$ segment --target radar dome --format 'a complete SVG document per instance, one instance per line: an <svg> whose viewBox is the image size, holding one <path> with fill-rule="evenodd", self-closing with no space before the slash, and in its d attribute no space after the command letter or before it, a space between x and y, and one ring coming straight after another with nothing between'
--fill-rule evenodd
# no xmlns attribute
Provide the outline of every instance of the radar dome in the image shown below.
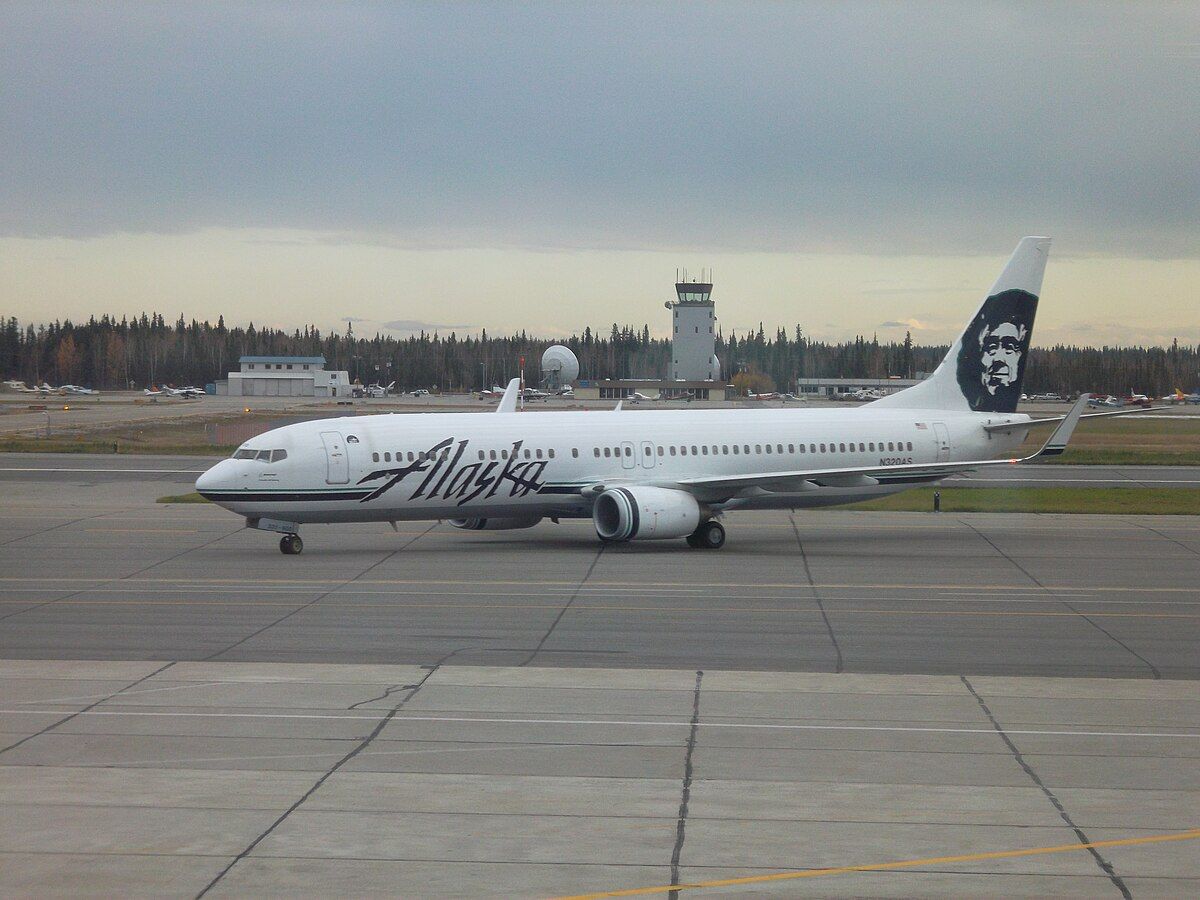
<svg viewBox="0 0 1200 900"><path fill-rule="evenodd" d="M560 388L572 383L578 378L580 370L578 359L570 349L561 345L555 345L548 348L544 353L541 360L541 369L544 381L552 388Z"/></svg>

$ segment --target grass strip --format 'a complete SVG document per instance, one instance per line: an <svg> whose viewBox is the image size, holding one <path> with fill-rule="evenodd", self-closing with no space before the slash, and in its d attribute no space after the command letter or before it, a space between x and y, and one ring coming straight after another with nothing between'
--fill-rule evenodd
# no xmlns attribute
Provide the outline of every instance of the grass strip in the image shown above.
<svg viewBox="0 0 1200 900"><path fill-rule="evenodd" d="M949 488L921 488L844 507L850 509L885 511L932 511L934 490L940 490L942 512L1005 512L1075 514L1200 515L1200 488L1096 487L1034 487Z"/></svg>

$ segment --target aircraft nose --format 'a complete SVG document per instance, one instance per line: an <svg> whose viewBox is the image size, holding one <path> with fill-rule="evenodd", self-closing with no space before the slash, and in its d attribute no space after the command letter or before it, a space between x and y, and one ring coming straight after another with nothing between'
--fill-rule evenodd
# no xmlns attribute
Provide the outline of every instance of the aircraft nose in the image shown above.
<svg viewBox="0 0 1200 900"><path fill-rule="evenodd" d="M219 490L229 487L228 470L228 460L224 460L199 476L195 483L196 490L202 494Z"/></svg>

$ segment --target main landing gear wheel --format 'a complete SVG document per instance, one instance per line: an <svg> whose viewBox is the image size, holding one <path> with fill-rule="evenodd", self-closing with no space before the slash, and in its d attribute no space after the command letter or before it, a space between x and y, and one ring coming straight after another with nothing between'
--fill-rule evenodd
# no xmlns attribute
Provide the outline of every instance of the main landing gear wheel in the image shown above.
<svg viewBox="0 0 1200 900"><path fill-rule="evenodd" d="M283 536L280 540L280 549L283 554L288 555L295 555L300 554L303 548L303 543L299 535L295 534L289 534Z"/></svg>
<svg viewBox="0 0 1200 900"><path fill-rule="evenodd" d="M701 549L719 549L724 545L726 536L725 529L717 520L708 520L700 525L693 534L689 535L686 540L690 547Z"/></svg>

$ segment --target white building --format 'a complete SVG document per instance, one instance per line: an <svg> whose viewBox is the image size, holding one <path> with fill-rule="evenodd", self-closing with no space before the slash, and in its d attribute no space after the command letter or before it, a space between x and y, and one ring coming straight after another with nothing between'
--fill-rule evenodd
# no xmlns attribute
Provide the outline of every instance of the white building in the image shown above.
<svg viewBox="0 0 1200 900"><path fill-rule="evenodd" d="M219 383L217 393L225 393L231 396L289 396L350 397L352 391L347 371L327 371L325 357L259 356L242 356L239 361L240 372L230 372L223 392Z"/></svg>
<svg viewBox="0 0 1200 900"><path fill-rule="evenodd" d="M718 381L721 377L720 366L715 354L715 307L711 299L712 283L686 282L686 274L685 280L676 284L677 300L666 304L673 312L671 381Z"/></svg>

